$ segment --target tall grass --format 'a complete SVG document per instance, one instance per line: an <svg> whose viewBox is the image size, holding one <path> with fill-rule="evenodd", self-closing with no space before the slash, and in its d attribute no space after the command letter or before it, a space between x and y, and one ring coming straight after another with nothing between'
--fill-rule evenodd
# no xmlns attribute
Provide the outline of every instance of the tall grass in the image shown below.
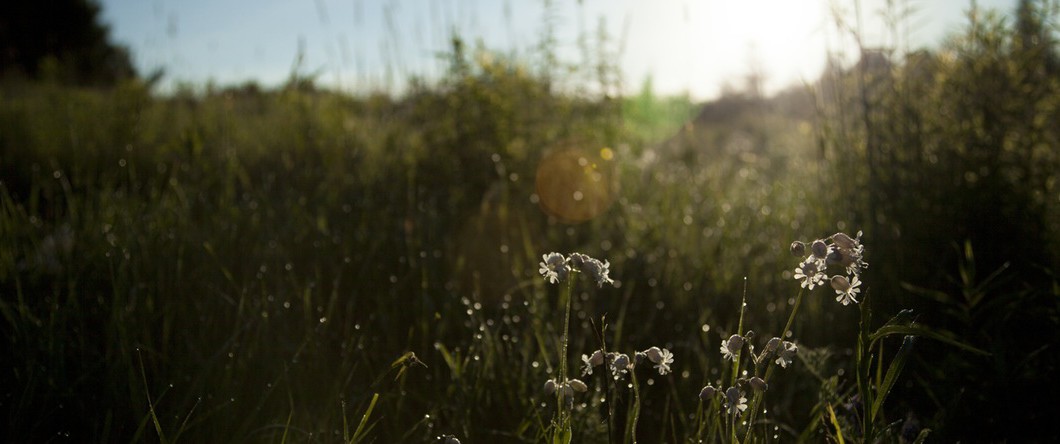
<svg viewBox="0 0 1060 444"><path fill-rule="evenodd" d="M1012 27L989 21L968 24L969 36L938 54L913 54L894 60L878 93L857 71L837 70L829 85L842 93L827 97L817 84L818 113L788 111L779 100L729 98L729 121L688 118L688 99L614 97L614 77L585 74L583 89L559 83L556 72L453 42L446 76L436 83L414 82L405 97L340 95L300 82L272 91L244 87L159 98L135 81L111 90L70 89L41 83L0 87L0 330L4 332L3 435L12 442L31 440L209 442L418 442L454 437L466 442L539 442L547 438L558 401L541 384L582 355L601 349L630 353L656 346L673 352L672 374L636 366L621 386L603 372L571 406L571 442L729 440L757 441L897 439L910 416L946 439L968 437L969 410L957 403L960 384L1041 383L1056 366L1046 339L991 338L1024 318L1054 332L1057 286L1048 273L1056 252L1054 140L1056 73L1024 70ZM837 305L829 287L799 293L789 242L864 227L871 266L863 277L871 295L856 308ZM798 359L783 372L761 374L770 384L765 396L751 396L749 416L724 416L724 400L697 398L704 384L732 386L741 369L717 351L732 334L746 335L750 325L760 349L771 335L798 342ZM570 293L570 323L559 322L567 302L536 273L545 251L581 251L610 261L614 286L591 290L580 284ZM953 226L986 195L1013 228L1005 238L1021 248L1009 251L980 225ZM993 269L1033 248L1034 255L1005 286ZM1003 172L989 188L957 180L996 163ZM929 336L913 350L881 338L889 334ZM997 437L1018 436L1001 424L979 424ZM1003 394L1000 387L977 398L980 406ZM960 341L993 353L988 356L954 345ZM1056 436L1029 427L1022 436ZM943 259L953 244L963 259ZM972 110L1001 113L950 118ZM784 100L813 97L794 90ZM939 276L959 272L952 285ZM989 316L1000 306L1008 319Z"/></svg>

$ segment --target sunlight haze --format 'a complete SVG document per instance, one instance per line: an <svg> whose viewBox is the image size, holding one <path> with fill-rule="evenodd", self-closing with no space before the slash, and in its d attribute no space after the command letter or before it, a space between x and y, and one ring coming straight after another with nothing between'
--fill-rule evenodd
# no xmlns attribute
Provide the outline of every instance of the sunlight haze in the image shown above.
<svg viewBox="0 0 1060 444"><path fill-rule="evenodd" d="M292 70L300 45L304 45L303 73L317 74L320 83L352 92L371 90L400 92L411 76L435 78L443 68L440 55L448 50L453 31L473 45L480 41L487 49L520 57L531 56L549 16L555 26L561 60L572 63L580 62L579 35L587 36L592 50L601 22L607 30L610 52L620 51L625 94L635 92L649 75L658 94L689 94L697 100L717 96L726 86L741 89L749 72L761 72L766 93L817 78L830 51L853 55L850 35L836 31L831 11L840 10L850 23L856 23L855 2L797 1L610 1L556 2L548 15L542 1L315 0L305 1L264 0L259 2L189 0L177 1L102 0L103 15L117 41L130 45L138 68L144 72L165 68L165 88L178 82L231 84L254 80L268 86L282 83ZM963 23L970 3L960 0L925 2L893 2L893 9L912 11L899 27L899 42L880 19L889 2L878 0L861 2L862 31L867 46L931 47ZM1016 3L1011 0L979 1L979 6L1009 13Z"/></svg>

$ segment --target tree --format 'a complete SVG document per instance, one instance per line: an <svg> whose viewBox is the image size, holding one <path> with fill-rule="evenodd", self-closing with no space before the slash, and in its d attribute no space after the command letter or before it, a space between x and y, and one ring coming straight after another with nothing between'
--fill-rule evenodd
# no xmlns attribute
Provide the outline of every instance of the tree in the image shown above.
<svg viewBox="0 0 1060 444"><path fill-rule="evenodd" d="M4 2L0 9L0 77L26 77L34 79L46 78L67 84L101 86L111 85L121 80L136 77L127 48L109 42L109 28L99 22L100 6L93 0L55 0L45 2L23 1Z"/></svg>

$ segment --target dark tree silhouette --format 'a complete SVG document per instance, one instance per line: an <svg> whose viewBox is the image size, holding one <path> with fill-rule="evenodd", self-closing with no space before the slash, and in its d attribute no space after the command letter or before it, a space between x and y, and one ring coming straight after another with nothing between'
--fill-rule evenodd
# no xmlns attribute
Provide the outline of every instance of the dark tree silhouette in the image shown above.
<svg viewBox="0 0 1060 444"><path fill-rule="evenodd" d="M0 7L0 76L9 77L47 78L69 84L100 86L111 85L120 80L135 77L135 72L127 49L109 41L109 28L99 22L100 6L93 0L53 0L49 1L4 1Z"/></svg>

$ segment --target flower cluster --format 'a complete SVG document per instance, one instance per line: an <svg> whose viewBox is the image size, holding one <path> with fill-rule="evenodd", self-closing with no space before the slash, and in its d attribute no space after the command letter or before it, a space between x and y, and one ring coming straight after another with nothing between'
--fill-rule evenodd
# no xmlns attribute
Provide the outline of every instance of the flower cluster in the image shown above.
<svg viewBox="0 0 1060 444"><path fill-rule="evenodd" d="M739 387L735 386L729 388L723 392L711 385L706 385L701 391L699 396L702 401L707 402L713 400L716 396L721 395L724 401L724 407L729 414L735 415L739 415L748 407L747 403L746 392Z"/></svg>
<svg viewBox="0 0 1060 444"><path fill-rule="evenodd" d="M860 272L869 266L864 260L864 246L860 243L861 231L855 238L841 232L824 239L818 239L809 244L809 249L804 242L796 241L791 244L791 253L797 257L805 257L795 270L794 278L801 281L801 286L810 290L823 285L826 279L837 293L836 301L844 305L858 302L857 296L860 291ZM835 275L829 278L826 271L830 265L840 267L847 275Z"/></svg>
<svg viewBox="0 0 1060 444"><path fill-rule="evenodd" d="M660 375L665 375L671 372L670 366L674 361L673 353L666 349L653 346L643 351L635 352L635 360L631 360L627 354L612 352L606 353L602 350L596 350L590 355L583 354L581 358L584 365L582 369L582 376L592 375L595 367L606 364L612 376L616 381L622 379L632 367L646 359L651 362Z"/></svg>
<svg viewBox="0 0 1060 444"><path fill-rule="evenodd" d="M785 368L792 363L798 350L798 346L792 342L782 340L778 337L772 337L766 344L760 355L754 357L752 348L752 356L756 365L764 363L775 356L777 358L772 362Z"/></svg>
<svg viewBox="0 0 1060 444"><path fill-rule="evenodd" d="M716 396L723 395L724 407L729 414L738 415L748 408L746 394L748 389L758 392L763 392L768 389L768 385L761 377L755 376L750 378L739 378L735 385L722 392L721 390L710 385L703 387L699 395L700 399L705 402L710 402Z"/></svg>
<svg viewBox="0 0 1060 444"><path fill-rule="evenodd" d="M548 379L544 385L543 389L546 395L552 395L559 391L562 393L564 400L569 403L573 403L573 397L575 392L582 393L586 392L588 389L587 385L583 382L577 379L570 379L563 381L556 379Z"/></svg>
<svg viewBox="0 0 1060 444"><path fill-rule="evenodd" d="M601 287L605 284L613 285L614 281L609 276L609 262L596 259L582 253L573 253L568 257L555 252L542 255L543 260L539 265L539 273L549 282L554 284L565 281L572 271L584 273L590 277Z"/></svg>

